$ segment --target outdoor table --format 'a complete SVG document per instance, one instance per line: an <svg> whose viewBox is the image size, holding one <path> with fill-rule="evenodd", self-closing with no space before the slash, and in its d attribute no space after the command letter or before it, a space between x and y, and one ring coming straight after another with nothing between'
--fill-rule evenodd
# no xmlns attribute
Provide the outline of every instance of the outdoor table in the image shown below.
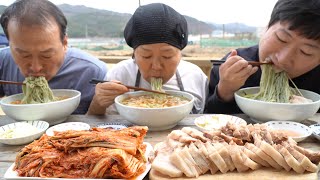
<svg viewBox="0 0 320 180"><path fill-rule="evenodd" d="M131 127L132 124L119 115L91 116L93 115L72 115L64 122L84 122L90 124L91 127L94 127L100 124L107 123L118 123L126 125ZM153 146L158 143L165 140L167 136L171 131L176 129L180 129L187 126L190 127L196 127L194 124L194 118L204 115L202 114L193 114L188 116L178 123L178 125L171 129L162 131L148 131L148 132L144 140L149 143ZM3 179L4 174L10 166L14 163L16 155L22 147L26 145L13 146L9 145L5 145L0 143L0 179ZM299 146L316 151L320 151L320 141L311 136L301 142L299 142ZM313 118L303 121L302 123L309 126L310 124L320 123L320 114L316 114ZM11 123L16 122L3 114L0 118L0 126L2 126ZM247 115L243 114L236 114L234 115L246 120L248 123L253 123ZM320 174L318 171L318 179L320 179ZM148 175L147 175L145 179L148 179Z"/></svg>

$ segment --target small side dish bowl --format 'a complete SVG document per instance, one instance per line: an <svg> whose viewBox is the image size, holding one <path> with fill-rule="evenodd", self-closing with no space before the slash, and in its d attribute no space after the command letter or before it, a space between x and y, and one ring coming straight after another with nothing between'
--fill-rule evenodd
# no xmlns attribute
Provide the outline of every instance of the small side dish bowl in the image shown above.
<svg viewBox="0 0 320 180"><path fill-rule="evenodd" d="M20 145L29 143L36 139L37 139L46 131L49 126L49 123L44 121L26 121L24 122L18 122L5 125L0 127L0 143L6 144L9 145Z"/></svg>
<svg viewBox="0 0 320 180"><path fill-rule="evenodd" d="M103 128L108 129L110 128L112 129L119 130L125 128L127 128L127 126L123 124L119 123L101 123L103 124L99 124L95 127L99 128Z"/></svg>
<svg viewBox="0 0 320 180"><path fill-rule="evenodd" d="M78 106L80 102L81 92L76 90L64 89L52 89L54 96L65 96L69 98L61 100L47 103L31 104L12 104L12 102L23 99L23 94L17 94L2 98L0 102L2 109L6 115L13 119L17 121L27 121L38 120L47 121L51 125L57 124L62 122L66 120L69 115L73 113Z"/></svg>
<svg viewBox="0 0 320 180"><path fill-rule="evenodd" d="M270 121L291 121L300 122L309 118L316 114L319 109L320 105L320 95L316 93L306 90L299 89L304 97L313 101L313 102L295 104L287 103L282 103L268 102L257 100L252 99L244 97L243 96L247 94L254 94L259 92L260 87L248 87L250 88L245 88L238 90L235 94L235 100L240 109L254 121L258 123L264 123Z"/></svg>
<svg viewBox="0 0 320 180"><path fill-rule="evenodd" d="M120 115L130 122L134 124L144 126L148 126L150 131L157 131L169 129L177 125L177 123L187 116L191 111L193 107L194 97L192 94L186 92L180 91L174 91L170 90L165 92L168 94L185 98L189 100L188 102L180 105L168 107L158 108L151 108L135 107L122 104L123 100L133 96L137 96L146 95L151 93L143 91L139 91L126 93L116 97L115 100L115 105Z"/></svg>
<svg viewBox="0 0 320 180"><path fill-rule="evenodd" d="M312 129L307 126L300 123L289 121L270 121L266 123L265 124L271 129L277 131L279 131L289 136L294 140L297 142L299 142L305 139L311 135L312 133Z"/></svg>
<svg viewBox="0 0 320 180"><path fill-rule="evenodd" d="M201 130L205 131L207 130L218 129L226 125L228 122L233 123L237 125L245 125L247 124L246 121L241 118L235 116L223 114L213 114L211 115L205 115L198 117L194 120L195 125Z"/></svg>
<svg viewBox="0 0 320 180"><path fill-rule="evenodd" d="M68 123L63 123L53 126L46 130L46 134L49 136L54 136L54 131L58 131L58 132L70 130L88 130L90 129L90 125L86 123L80 122L66 122Z"/></svg>
<svg viewBox="0 0 320 180"><path fill-rule="evenodd" d="M310 127L312 131L312 135L317 139L320 140L320 124L316 124L309 126Z"/></svg>

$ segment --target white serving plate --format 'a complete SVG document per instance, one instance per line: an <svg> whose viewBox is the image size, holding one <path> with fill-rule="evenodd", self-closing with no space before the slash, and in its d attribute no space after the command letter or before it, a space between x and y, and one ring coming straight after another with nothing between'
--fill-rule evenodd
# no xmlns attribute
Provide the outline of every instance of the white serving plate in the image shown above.
<svg viewBox="0 0 320 180"><path fill-rule="evenodd" d="M315 124L310 126L309 126L312 131L312 135L317 139L320 140L320 124Z"/></svg>
<svg viewBox="0 0 320 180"><path fill-rule="evenodd" d="M13 166L14 168L15 164L14 162L7 170L4 175L4 179L11 180L74 180L76 179L64 178L48 178L30 177L20 177L18 176L16 171L13 171ZM141 174L137 177L133 179L138 180L143 180L143 179L151 169L151 164L148 159L148 158L150 154L153 150L153 148L150 143L145 142L143 143L147 145L145 156L148 161L146 165L146 170ZM87 180L109 180L107 179L84 179ZM117 179L120 180L124 180L122 179ZM111 180L113 179L108 179Z"/></svg>
<svg viewBox="0 0 320 180"><path fill-rule="evenodd" d="M274 130L281 130L293 132L300 134L299 136L291 136L291 138L297 142L299 142L305 139L312 134L312 129L307 126L300 123L289 121L270 121L264 124L268 125L267 126Z"/></svg>
<svg viewBox="0 0 320 180"><path fill-rule="evenodd" d="M80 122L67 122L69 123L64 123L53 126L48 129L47 129L46 133L48 136L52 136L54 135L54 131L58 131L60 132L68 130L88 130L90 129L90 125L86 123Z"/></svg>
<svg viewBox="0 0 320 180"><path fill-rule="evenodd" d="M230 115L222 114L213 114L211 115L205 115L198 117L194 120L195 125L202 130L205 130L218 129L227 124L227 122L230 122L236 124L241 124L245 125L247 124L246 121L238 117Z"/></svg>
<svg viewBox="0 0 320 180"><path fill-rule="evenodd" d="M9 145L20 145L29 143L37 139L46 131L49 126L49 123L44 121L21 121L23 122L18 122L5 125L0 127L0 134L4 133L8 130L16 128L23 129L25 128L24 124L26 123L29 124L38 129L38 131L31 134L20 137L10 138L0 138L0 143L6 144Z"/></svg>

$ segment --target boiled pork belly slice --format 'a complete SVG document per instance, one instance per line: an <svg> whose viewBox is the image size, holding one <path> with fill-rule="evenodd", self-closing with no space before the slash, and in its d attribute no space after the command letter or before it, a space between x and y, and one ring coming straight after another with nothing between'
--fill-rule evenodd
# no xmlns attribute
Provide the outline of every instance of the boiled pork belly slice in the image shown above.
<svg viewBox="0 0 320 180"><path fill-rule="evenodd" d="M185 144L173 139L167 138L165 142L167 145L168 146L173 149L183 147L185 146Z"/></svg>
<svg viewBox="0 0 320 180"><path fill-rule="evenodd" d="M281 153L285 159L288 165L296 172L301 174L304 173L305 170L301 165L290 153L287 149L282 146L283 145L277 144L279 145L274 145L274 146L277 150L277 151Z"/></svg>
<svg viewBox="0 0 320 180"><path fill-rule="evenodd" d="M211 144L218 150L218 152L222 158L223 158L229 169L231 171L235 170L235 166L231 158L229 148L228 150L229 145L226 143L215 143Z"/></svg>
<svg viewBox="0 0 320 180"><path fill-rule="evenodd" d="M320 152L315 152L311 150L306 149L302 147L295 145L290 145L292 146L298 151L302 154L306 156L309 160L310 159L311 162L317 165L319 164L320 160Z"/></svg>
<svg viewBox="0 0 320 180"><path fill-rule="evenodd" d="M241 155L245 166L246 166L253 170L259 169L261 166L261 165L257 163L252 160L244 153L240 152Z"/></svg>
<svg viewBox="0 0 320 180"><path fill-rule="evenodd" d="M162 174L167 175L171 177L182 177L183 173L182 171L178 169L175 165L172 164L169 158L171 156L168 154L162 153L158 153L151 166L152 168L153 169L161 173Z"/></svg>
<svg viewBox="0 0 320 180"><path fill-rule="evenodd" d="M310 99L308 99L302 96L292 95L289 100L290 103L295 104L310 103L314 102Z"/></svg>
<svg viewBox="0 0 320 180"><path fill-rule="evenodd" d="M248 142L252 142L252 138L251 133L248 127L243 125L242 125L238 127L233 131L233 137L244 140Z"/></svg>
<svg viewBox="0 0 320 180"><path fill-rule="evenodd" d="M243 152L245 154L252 160L261 165L265 167L269 167L271 166L267 163L269 162L267 162L261 158L256 154L252 151L242 146L241 149Z"/></svg>
<svg viewBox="0 0 320 180"><path fill-rule="evenodd" d="M203 174L202 171L198 165L192 157L192 156L189 152L189 151L188 147L185 146L180 152L181 153L180 155L184 160L193 172L195 172L196 176L197 177L202 174Z"/></svg>
<svg viewBox="0 0 320 180"><path fill-rule="evenodd" d="M183 132L196 139L198 139L202 141L202 142L206 142L208 139L205 137L204 137L202 132L196 129L189 127L184 127L180 130Z"/></svg>
<svg viewBox="0 0 320 180"><path fill-rule="evenodd" d="M247 143L246 142L245 147L250 150L256 154L262 159L266 161L270 165L274 168L278 170L281 170L282 168L281 166L268 155L263 151L259 148L253 144L249 143Z"/></svg>
<svg viewBox="0 0 320 180"><path fill-rule="evenodd" d="M265 141L261 141L260 148L261 149L267 154L271 157L281 166L287 171L290 171L291 169L291 168L287 163L282 155L272 146L266 142Z"/></svg>
<svg viewBox="0 0 320 180"><path fill-rule="evenodd" d="M192 171L188 165L180 155L180 153L181 149L175 149L173 153L171 154L169 158L172 163L188 177L196 177L200 175L195 173L197 172L196 171Z"/></svg>
<svg viewBox="0 0 320 180"><path fill-rule="evenodd" d="M209 166L209 162L205 160L207 159L206 158L201 156L201 152L199 150L194 144L195 143L191 143L188 148L189 152L194 160L201 170L201 173L199 174L205 174L209 169L208 164Z"/></svg>
<svg viewBox="0 0 320 180"><path fill-rule="evenodd" d="M166 137L174 140L176 140L182 143L189 144L192 142L194 142L198 140L190 136L186 133L180 130L174 130Z"/></svg>
<svg viewBox="0 0 320 180"><path fill-rule="evenodd" d="M301 165L306 171L313 172L317 172L318 170L318 166L317 166L310 161L306 156L302 154L298 151L294 149L294 148L290 146L285 146L287 145L283 144L285 147L290 153Z"/></svg>
<svg viewBox="0 0 320 180"><path fill-rule="evenodd" d="M173 152L173 148L169 147L169 145L165 141L159 143L154 147L156 156L151 165L153 169L161 173L162 174L167 175L171 177L181 177L183 174L183 172L176 167L176 166L172 164L169 158L171 153Z"/></svg>
<svg viewBox="0 0 320 180"><path fill-rule="evenodd" d="M242 152L241 151L239 147L240 146L233 144L235 145L230 145L229 151L230 149L230 155L235 166L238 172L244 172L248 170L249 168L248 166L244 165L244 161L241 155Z"/></svg>
<svg viewBox="0 0 320 180"><path fill-rule="evenodd" d="M215 164L222 173L226 173L229 170L225 162L218 152L212 145L208 140L205 144L205 146L208 152L210 160Z"/></svg>
<svg viewBox="0 0 320 180"><path fill-rule="evenodd" d="M200 154L205 161L206 161L211 173L211 174L215 174L218 170L219 171L218 167L210 160L209 153L206 148L204 144L205 143L200 142L202 141L198 141L194 143L198 149L200 153Z"/></svg>

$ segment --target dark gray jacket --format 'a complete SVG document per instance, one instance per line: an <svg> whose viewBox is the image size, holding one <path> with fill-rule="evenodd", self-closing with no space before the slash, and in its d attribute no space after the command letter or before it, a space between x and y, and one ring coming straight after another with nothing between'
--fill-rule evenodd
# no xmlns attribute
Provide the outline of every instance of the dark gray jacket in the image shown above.
<svg viewBox="0 0 320 180"><path fill-rule="evenodd" d="M221 101L217 95L216 91L216 87L219 81L219 66L214 66L211 71L210 77L209 90L209 95L206 102L205 113L219 113L228 114L243 113L239 108L234 100L228 103ZM292 79L299 89L303 89L312 91L320 94L320 66L317 67L310 71L296 78ZM254 61L259 61L259 54L258 56L259 49L258 45L246 48L241 48L237 49L237 54L247 60ZM247 87L259 86L260 82L261 74L261 68L257 72L249 77L242 88ZM221 60L225 61L229 54L228 54Z"/></svg>

